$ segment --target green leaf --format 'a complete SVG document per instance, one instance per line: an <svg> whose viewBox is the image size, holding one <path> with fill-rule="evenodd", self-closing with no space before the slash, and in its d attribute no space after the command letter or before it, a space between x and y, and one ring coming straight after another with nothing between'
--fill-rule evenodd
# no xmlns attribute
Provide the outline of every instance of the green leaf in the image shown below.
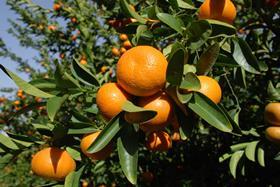
<svg viewBox="0 0 280 187"><path fill-rule="evenodd" d="M244 151L238 151L234 153L232 154L234 155L232 155L229 163L230 171L234 178L236 178L236 172L238 164L244 153Z"/></svg>
<svg viewBox="0 0 280 187"><path fill-rule="evenodd" d="M260 141L252 141L254 142L250 142L247 146L245 150L245 154L248 159L254 162L255 162L256 149L257 145L259 142Z"/></svg>
<svg viewBox="0 0 280 187"><path fill-rule="evenodd" d="M263 147L263 145L258 145L257 152L257 160L259 164L263 167L265 167L265 155L264 157L265 153Z"/></svg>
<svg viewBox="0 0 280 187"><path fill-rule="evenodd" d="M168 82L172 85L173 85L177 86L181 84L184 68L184 64L185 60L186 52L184 48L181 43L176 42L176 43L172 45L172 49L171 53L168 57L169 64L168 64L166 77L167 81Z"/></svg>
<svg viewBox="0 0 280 187"><path fill-rule="evenodd" d="M230 146L231 151L234 152L245 149L247 147L248 143L248 142L244 143L241 143Z"/></svg>
<svg viewBox="0 0 280 187"><path fill-rule="evenodd" d="M66 150L71 156L74 160L81 161L81 152L73 148L69 147L67 147Z"/></svg>
<svg viewBox="0 0 280 187"><path fill-rule="evenodd" d="M0 66L1 70L7 74L15 83L15 84L25 92L28 94L39 97L44 98L50 98L55 96L50 94L49 94L39 89L25 81L19 77L18 76L7 69L2 65L0 63Z"/></svg>
<svg viewBox="0 0 280 187"><path fill-rule="evenodd" d="M114 117L105 127L101 132L94 142L90 145L87 151L89 153L93 153L97 152L101 150L112 140L122 127L123 125L120 123L124 123L124 122L121 117L123 114L123 112L121 112L121 113Z"/></svg>
<svg viewBox="0 0 280 187"><path fill-rule="evenodd" d="M137 177L138 157L138 134L133 125L130 124L126 124L122 130L121 135L118 139L117 142L117 147L121 168L129 182L135 185L137 184Z"/></svg>
<svg viewBox="0 0 280 187"><path fill-rule="evenodd" d="M220 163L223 162L228 159L232 156L232 154L226 153L224 154L223 155L219 157L219 161Z"/></svg>
<svg viewBox="0 0 280 187"><path fill-rule="evenodd" d="M205 52L201 55L198 61L196 66L197 68L197 74L200 75L207 75L210 70L211 72L211 70L217 59L219 55L220 48L218 43L215 43L207 48Z"/></svg>
<svg viewBox="0 0 280 187"><path fill-rule="evenodd" d="M54 90L56 89L56 85L55 80L51 79L34 79L36 80L32 80L28 83L31 84L39 89L41 89L43 91L49 91Z"/></svg>
<svg viewBox="0 0 280 187"><path fill-rule="evenodd" d="M12 140L18 145L25 147L31 147L29 146L36 144L34 143L39 144L44 144L44 141L40 141L42 140L36 138L32 136L21 135L9 133L7 133Z"/></svg>
<svg viewBox="0 0 280 187"><path fill-rule="evenodd" d="M190 72L188 72L185 76L185 78L183 80L180 85L180 89L190 90L195 91L199 90L201 87L201 86L200 82L198 78L194 73Z"/></svg>
<svg viewBox="0 0 280 187"><path fill-rule="evenodd" d="M260 73L259 71L258 62L255 56L253 55L251 50L249 46L243 39L237 38L238 39L233 39L234 47L233 57L236 62L243 68L247 71L251 73L259 74Z"/></svg>
<svg viewBox="0 0 280 187"><path fill-rule="evenodd" d="M69 123L72 125L68 128L67 134L85 134L94 132L98 131L96 130L98 129L91 124L86 123L74 122Z"/></svg>
<svg viewBox="0 0 280 187"><path fill-rule="evenodd" d="M182 0L177 0L178 5L180 8L194 10L196 9L194 6L189 3Z"/></svg>
<svg viewBox="0 0 280 187"><path fill-rule="evenodd" d="M84 166L80 167L78 171L73 171L69 174L67 176L64 183L64 187L76 187L80 186L80 179L85 168L85 164Z"/></svg>
<svg viewBox="0 0 280 187"><path fill-rule="evenodd" d="M100 86L99 82L98 81L94 75L84 66L79 63L75 58L74 61L72 63L71 69L73 74L82 82L88 85Z"/></svg>
<svg viewBox="0 0 280 187"><path fill-rule="evenodd" d="M58 62L55 62L56 66L56 71L55 69L54 75L56 86L58 86L60 88L74 88L78 87L79 88L80 86L77 80L76 80L68 74L65 71L60 65Z"/></svg>
<svg viewBox="0 0 280 187"><path fill-rule="evenodd" d="M207 41L211 34L212 33L211 26L207 21L203 20L198 20L200 21L196 21L192 22L188 29L189 40L188 41L189 48L193 51L197 50L199 48Z"/></svg>
<svg viewBox="0 0 280 187"><path fill-rule="evenodd" d="M173 29L182 35L183 33L183 31L182 26L180 21L172 15L165 13L157 13L157 15L158 19L167 25L171 28Z"/></svg>
<svg viewBox="0 0 280 187"><path fill-rule="evenodd" d="M175 107L175 113L177 116L178 122L180 125L179 132L182 140L185 140L190 139L191 136L196 122L191 116L191 115L186 116L179 107Z"/></svg>
<svg viewBox="0 0 280 187"><path fill-rule="evenodd" d="M133 115L133 122L132 120L128 120L132 123L139 123L147 121L153 118L157 115L157 112L152 110L148 110L137 106L132 103L133 102L127 101L123 104L122 109L122 110L126 112L125 116ZM133 112L135 114L132 114Z"/></svg>
<svg viewBox="0 0 280 187"><path fill-rule="evenodd" d="M188 104L189 108L193 111L208 123L214 127L224 132L231 132L233 128L230 122L221 109L214 103L208 98L202 94L198 92L197 92L193 94L195 95L192 99Z"/></svg>
<svg viewBox="0 0 280 187"><path fill-rule="evenodd" d="M20 149L19 148L9 137L1 133L0 134L0 144L1 144L9 149L16 150Z"/></svg>
<svg viewBox="0 0 280 187"><path fill-rule="evenodd" d="M14 157L15 156L9 153L8 153L6 154L5 155L0 157L0 169L3 169L6 165L10 164L12 160Z"/></svg>
<svg viewBox="0 0 280 187"><path fill-rule="evenodd" d="M271 81L269 81L267 90L268 96L270 100L279 100L280 102L280 91L276 89L273 85Z"/></svg>
<svg viewBox="0 0 280 187"><path fill-rule="evenodd" d="M125 14L129 17L132 17L136 19L136 21L137 19L139 23L145 24L147 21L147 20L143 18L134 10L132 8L129 3L125 0L120 0L120 5Z"/></svg>
<svg viewBox="0 0 280 187"><path fill-rule="evenodd" d="M236 34L236 28L233 26L227 23L221 21L210 19L206 19L207 22L211 25L212 31L211 37L226 36L224 35L228 36L231 36Z"/></svg>
<svg viewBox="0 0 280 187"><path fill-rule="evenodd" d="M57 113L64 102L68 97L68 95L64 95L63 97L53 97L49 99L48 98L47 105L47 111L49 119L53 122L56 114Z"/></svg>

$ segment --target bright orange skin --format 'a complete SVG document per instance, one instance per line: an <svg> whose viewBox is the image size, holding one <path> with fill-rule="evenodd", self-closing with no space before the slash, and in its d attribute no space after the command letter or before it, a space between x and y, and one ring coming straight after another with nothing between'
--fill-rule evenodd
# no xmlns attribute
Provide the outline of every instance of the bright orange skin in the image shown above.
<svg viewBox="0 0 280 187"><path fill-rule="evenodd" d="M274 103L270 103L266 105L264 115L265 120L269 125L276 126L280 126L280 102L276 102Z"/></svg>
<svg viewBox="0 0 280 187"><path fill-rule="evenodd" d="M53 25L49 25L48 28L48 30L53 31L54 31L58 28L57 27Z"/></svg>
<svg viewBox="0 0 280 187"><path fill-rule="evenodd" d="M68 174L76 169L76 163L66 151L58 148L52 147L48 148L46 148L36 153L33 157L31 163L31 168L33 172L37 175L47 179L50 179L59 181L63 181Z"/></svg>
<svg viewBox="0 0 280 187"><path fill-rule="evenodd" d="M100 112L105 119L108 120L112 119L115 116L122 111L122 105L126 102L124 101L130 100L130 98L131 96L124 91L117 83L107 83L103 85L102 85L98 91L96 97L96 103L100 111Z"/></svg>
<svg viewBox="0 0 280 187"><path fill-rule="evenodd" d="M85 59L81 59L80 62L80 64L85 65L87 64L87 60Z"/></svg>
<svg viewBox="0 0 280 187"><path fill-rule="evenodd" d="M166 132L162 131L157 131L159 132L152 132L152 133L148 135L147 139L146 144L147 149L153 151L168 151L172 146L172 141L170 137Z"/></svg>
<svg viewBox="0 0 280 187"><path fill-rule="evenodd" d="M176 131L172 132L172 133L171 137L172 141L180 141L181 139L179 131Z"/></svg>
<svg viewBox="0 0 280 187"><path fill-rule="evenodd" d="M145 109L153 110L157 112L156 116L150 120L141 124L140 123L140 128L145 132L158 131L162 129L167 126L170 122L172 118L172 110L173 112L172 102L165 92L161 92L149 97L144 97L140 98L137 104Z"/></svg>
<svg viewBox="0 0 280 187"><path fill-rule="evenodd" d="M122 55L117 64L117 80L121 87L129 93L136 96L150 96L158 92L162 88L164 87L166 80L166 72L168 63L164 56L161 52L154 48L149 46L137 46L127 51Z"/></svg>
<svg viewBox="0 0 280 187"><path fill-rule="evenodd" d="M127 40L123 42L123 47L127 49L130 49L132 46L131 42L128 40Z"/></svg>
<svg viewBox="0 0 280 187"><path fill-rule="evenodd" d="M72 23L77 23L77 18L76 17L72 17L71 20Z"/></svg>
<svg viewBox="0 0 280 187"><path fill-rule="evenodd" d="M109 157L113 150L113 147L111 143L110 143L101 150L95 153L87 153L87 150L92 143L93 143L100 133L102 131L98 131L93 133L84 135L84 136L81 141L80 147L83 153L90 158L94 159L95 160L104 160L108 157Z"/></svg>
<svg viewBox="0 0 280 187"><path fill-rule="evenodd" d="M232 0L205 0L199 9L199 19L213 19L232 24L236 16L236 9L234 5L231 1Z"/></svg>
<svg viewBox="0 0 280 187"><path fill-rule="evenodd" d="M115 47L113 47L112 50L112 54L115 56L120 56L120 51Z"/></svg>
<svg viewBox="0 0 280 187"><path fill-rule="evenodd" d="M199 92L203 94L213 101L213 102L217 104L221 101L222 95L222 91L220 86L216 80L210 77L206 76L198 76L198 78L200 81L201 87L199 91Z"/></svg>
<svg viewBox="0 0 280 187"><path fill-rule="evenodd" d="M106 66L102 66L101 69L101 73L105 73L107 71L108 67Z"/></svg>
<svg viewBox="0 0 280 187"><path fill-rule="evenodd" d="M280 144L280 127L276 126L272 126L274 127L268 127L265 131L266 138L270 141L275 143Z"/></svg>
<svg viewBox="0 0 280 187"><path fill-rule="evenodd" d="M120 34L119 39L120 37L120 40L124 41L128 40L128 36L125 34Z"/></svg>
<svg viewBox="0 0 280 187"><path fill-rule="evenodd" d="M56 3L56 4L53 5L53 10L56 11L60 10L61 9L61 5Z"/></svg>
<svg viewBox="0 0 280 187"><path fill-rule="evenodd" d="M124 47L121 47L120 49L120 53L123 54L127 51Z"/></svg>

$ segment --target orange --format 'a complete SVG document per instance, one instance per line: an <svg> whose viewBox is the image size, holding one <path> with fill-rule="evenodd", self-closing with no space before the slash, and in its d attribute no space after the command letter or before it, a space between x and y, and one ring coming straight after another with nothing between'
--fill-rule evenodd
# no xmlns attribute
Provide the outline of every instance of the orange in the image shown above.
<svg viewBox="0 0 280 187"><path fill-rule="evenodd" d="M141 97L137 103L137 105L144 108L145 109L153 110L157 112L156 116L150 120L141 124L140 123L140 127L144 132L157 131L162 129L168 125L172 118L172 112L173 108L172 106L172 102L165 92L160 92L152 96L146 97ZM125 113L125 119L129 122L133 122L135 118L137 121L138 117L138 113Z"/></svg>
<svg viewBox="0 0 280 187"><path fill-rule="evenodd" d="M150 183L154 180L154 176L152 172L146 171L147 172L143 172L141 175L141 179L142 178L144 182L149 183Z"/></svg>
<svg viewBox="0 0 280 187"><path fill-rule="evenodd" d="M62 53L58 56L62 59L64 59L65 58L65 54L63 53Z"/></svg>
<svg viewBox="0 0 280 187"><path fill-rule="evenodd" d="M149 46L137 46L127 51L122 55L117 64L117 78L119 85L129 93L136 96L148 96L152 95L156 93L165 86L166 78L166 72L168 63L164 56L161 52L154 48Z"/></svg>
<svg viewBox="0 0 280 187"><path fill-rule="evenodd" d="M77 39L77 35L72 35L71 38L72 41L75 41Z"/></svg>
<svg viewBox="0 0 280 187"><path fill-rule="evenodd" d="M131 42L128 40L127 40L123 42L123 47L126 49L130 49L132 46Z"/></svg>
<svg viewBox="0 0 280 187"><path fill-rule="evenodd" d="M111 143L110 143L107 145L101 150L95 153L87 153L87 150L92 143L93 143L100 133L102 131L98 131L93 133L84 135L84 136L81 141L80 147L83 153L90 158L94 159L95 160L103 160L110 156L113 150L113 147Z"/></svg>
<svg viewBox="0 0 280 187"><path fill-rule="evenodd" d="M98 91L96 97L96 103L103 117L107 120L109 120L115 116L122 111L122 106L125 102L126 101L130 99L130 96L116 83L107 83L103 85L102 85Z"/></svg>
<svg viewBox="0 0 280 187"><path fill-rule="evenodd" d="M107 71L108 67L106 66L102 66L101 69L101 73L105 73Z"/></svg>
<svg viewBox="0 0 280 187"><path fill-rule="evenodd" d="M120 34L119 36L120 40L124 41L128 40L128 36L125 34Z"/></svg>
<svg viewBox="0 0 280 187"><path fill-rule="evenodd" d="M15 102L14 100L14 105L19 105L20 103L19 99L18 101L17 99Z"/></svg>
<svg viewBox="0 0 280 187"><path fill-rule="evenodd" d="M280 102L276 102L274 103L270 103L266 105L264 115L265 121L270 125L276 126L280 126Z"/></svg>
<svg viewBox="0 0 280 187"><path fill-rule="evenodd" d="M274 127L268 127L265 131L266 138L270 141L276 143L280 144L280 127L276 126L272 126Z"/></svg>
<svg viewBox="0 0 280 187"><path fill-rule="evenodd" d="M59 181L63 181L67 175L71 172L75 170L76 166L76 163L66 151L58 148L53 147L49 147L42 150L36 153L33 157L31 163L31 168L33 172L37 175L47 179L50 179Z"/></svg>
<svg viewBox="0 0 280 187"><path fill-rule="evenodd" d="M230 24L232 24L236 16L236 9L234 5L231 1L232 0L205 0L199 9L199 19L213 19L229 23Z"/></svg>
<svg viewBox="0 0 280 187"><path fill-rule="evenodd" d="M126 52L127 50L123 47L120 48L120 53L122 54Z"/></svg>
<svg viewBox="0 0 280 187"><path fill-rule="evenodd" d="M47 30L54 31L57 29L56 26L52 25L49 25L48 28L49 29Z"/></svg>
<svg viewBox="0 0 280 187"><path fill-rule="evenodd" d="M60 10L61 9L61 5L57 3L56 2L53 6L53 10L56 11Z"/></svg>
<svg viewBox="0 0 280 187"><path fill-rule="evenodd" d="M115 47L113 47L112 50L111 50L113 55L116 56L120 56L120 51Z"/></svg>
<svg viewBox="0 0 280 187"><path fill-rule="evenodd" d="M152 132L152 133L148 135L146 142L146 146L148 150L155 151L168 151L172 146L172 141L170 137L166 132L162 131L157 131L159 132Z"/></svg>
<svg viewBox="0 0 280 187"><path fill-rule="evenodd" d="M76 17L72 17L71 20L72 23L77 23L77 18Z"/></svg>
<svg viewBox="0 0 280 187"><path fill-rule="evenodd" d="M220 86L216 80L210 77L206 76L198 76L199 81L200 79L201 88L197 91L203 94L213 101L214 103L218 104L221 100L222 95L222 91Z"/></svg>
<svg viewBox="0 0 280 187"><path fill-rule="evenodd" d="M87 60L82 58L80 61L80 64L85 65L87 64Z"/></svg>
<svg viewBox="0 0 280 187"><path fill-rule="evenodd" d="M181 139L179 131L176 131L172 132L172 133L171 137L172 141L180 141Z"/></svg>

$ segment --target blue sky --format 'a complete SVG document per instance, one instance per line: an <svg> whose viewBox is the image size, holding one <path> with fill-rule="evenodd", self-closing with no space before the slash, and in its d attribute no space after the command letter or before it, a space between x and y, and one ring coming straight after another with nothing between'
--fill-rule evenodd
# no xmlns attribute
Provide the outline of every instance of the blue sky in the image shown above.
<svg viewBox="0 0 280 187"><path fill-rule="evenodd" d="M6 4L6 0L0 0L0 15L1 19L0 24L0 36L4 41L9 49L13 52L17 54L24 59L28 60L31 65L34 65L33 60L32 58L37 55L37 52L31 49L25 48L20 46L20 45L16 38L12 37L7 31L9 27L9 24L8 19L16 20L19 17L11 10L9 8ZM28 80L28 76L23 73L16 72L17 64L16 62L12 61L9 59L0 57L0 63L10 70L17 73L20 77L26 80ZM0 88L7 87L11 87L16 88L16 86L10 78L5 75L1 70L0 73ZM46 8L52 8L53 2L53 0L33 0L33 2L42 6ZM0 92L0 96L4 94Z"/></svg>

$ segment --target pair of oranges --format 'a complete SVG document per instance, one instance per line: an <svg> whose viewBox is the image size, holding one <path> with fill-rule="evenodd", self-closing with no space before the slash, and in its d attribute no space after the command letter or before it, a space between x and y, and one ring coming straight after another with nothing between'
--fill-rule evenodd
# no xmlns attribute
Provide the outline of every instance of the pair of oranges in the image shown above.
<svg viewBox="0 0 280 187"><path fill-rule="evenodd" d="M280 103L278 102L273 102L275 103L270 103L266 105L265 109L264 116L266 123L271 127L268 127L265 131L266 138L270 141L276 143L276 144L280 144Z"/></svg>
<svg viewBox="0 0 280 187"><path fill-rule="evenodd" d="M31 163L31 168L33 172L37 175L47 179L55 180L59 181L63 181L68 174L76 169L76 163L69 153L65 150L54 147L48 147L36 153L33 157ZM93 133L85 135L81 141L80 147L83 153L90 158L97 160L104 160L110 155L113 150L112 144L109 144L104 148L98 152L94 153L87 153L88 148L97 137L101 131L98 131Z"/></svg>

